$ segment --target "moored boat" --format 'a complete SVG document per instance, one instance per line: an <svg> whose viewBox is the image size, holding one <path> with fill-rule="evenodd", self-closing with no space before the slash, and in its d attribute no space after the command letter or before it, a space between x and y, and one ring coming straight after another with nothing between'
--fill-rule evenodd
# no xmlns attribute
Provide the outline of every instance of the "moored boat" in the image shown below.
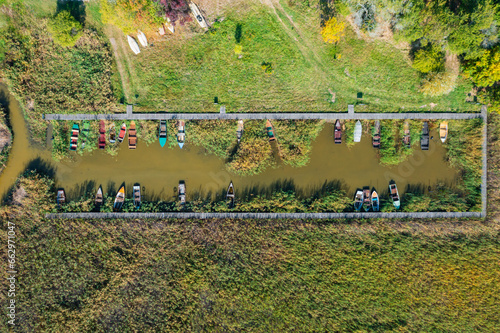
<svg viewBox="0 0 500 333"><path fill-rule="evenodd" d="M167 129L166 120L160 120L159 135L159 142L162 148L163 147L164 147L166 143L167 139Z"/></svg>
<svg viewBox="0 0 500 333"><path fill-rule="evenodd" d="M136 40L130 36L127 35L127 39L130 47L131 49L136 55L140 53L140 49L138 44Z"/></svg>
<svg viewBox="0 0 500 333"><path fill-rule="evenodd" d="M355 211L359 212L361 209L363 205L364 198L363 197L363 192L361 189L357 189L356 193L355 194L354 207Z"/></svg>
<svg viewBox="0 0 500 333"><path fill-rule="evenodd" d="M234 202L235 196L233 182L231 181L228 188L226 196L226 199L230 200L230 201L229 205L232 206L234 205Z"/></svg>
<svg viewBox="0 0 500 333"><path fill-rule="evenodd" d="M355 125L354 132L354 136L353 141L356 142L360 142L362 134L362 125L360 121L358 120Z"/></svg>
<svg viewBox="0 0 500 333"><path fill-rule="evenodd" d="M266 129L269 139L269 141L274 141L275 139L274 129L269 119L268 121L267 119L266 124Z"/></svg>
<svg viewBox="0 0 500 333"><path fill-rule="evenodd" d="M175 28L173 24L171 22L170 18L167 17L165 22L164 25L171 33L174 33L175 32Z"/></svg>
<svg viewBox="0 0 500 333"><path fill-rule="evenodd" d="M335 123L334 134L334 140L335 144L341 144L342 142L342 126L340 122L341 121L337 119Z"/></svg>
<svg viewBox="0 0 500 333"><path fill-rule="evenodd" d="M407 120L404 124L404 129L403 144L408 148L412 147L411 146L410 128L408 121Z"/></svg>
<svg viewBox="0 0 500 333"><path fill-rule="evenodd" d="M182 179L181 181L179 181L178 189L178 193L179 199L182 205L183 204L186 202L186 188L185 183Z"/></svg>
<svg viewBox="0 0 500 333"><path fill-rule="evenodd" d="M240 143L243 133L244 128L244 124L243 120L239 120L238 122L237 129L237 139L238 143Z"/></svg>
<svg viewBox="0 0 500 333"><path fill-rule="evenodd" d="M134 121L131 121L130 126L128 138L129 138L129 149L136 149L137 140L136 131L136 125Z"/></svg>
<svg viewBox="0 0 500 333"><path fill-rule="evenodd" d="M400 207L400 200L398 190L395 182L393 181L392 180L389 184L389 194L391 198L396 209L399 209Z"/></svg>
<svg viewBox="0 0 500 333"><path fill-rule="evenodd" d="M141 202L141 193L140 184L136 183L135 185L134 183L133 190L134 206L136 209L140 208Z"/></svg>
<svg viewBox="0 0 500 333"><path fill-rule="evenodd" d="M112 123L109 130L109 142L111 143L115 143L116 141L116 131L114 123Z"/></svg>
<svg viewBox="0 0 500 333"><path fill-rule="evenodd" d="M79 125L75 123L72 127L70 142L70 147L68 148L72 151L76 151L77 150L78 138L80 130L79 129Z"/></svg>
<svg viewBox="0 0 500 333"><path fill-rule="evenodd" d="M375 148L380 148L380 138L381 140L380 133L380 122L381 121L377 120L373 129L373 133L372 146Z"/></svg>
<svg viewBox="0 0 500 333"><path fill-rule="evenodd" d="M205 29L208 29L208 25L205 19L201 13L201 12L196 4L192 2L190 2L189 5L193 15L200 26L201 27Z"/></svg>
<svg viewBox="0 0 500 333"><path fill-rule="evenodd" d="M375 212L379 211L380 206L378 193L374 190L373 190L371 194L371 202L372 210Z"/></svg>
<svg viewBox="0 0 500 333"><path fill-rule="evenodd" d="M178 128L177 141L180 148L182 149L185 142L185 123L183 120L179 120L178 123Z"/></svg>
<svg viewBox="0 0 500 333"><path fill-rule="evenodd" d="M428 150L429 148L429 135L428 122L424 122L420 142L422 151L423 150Z"/></svg>
<svg viewBox="0 0 500 333"><path fill-rule="evenodd" d="M363 187L363 208L367 213L369 210L371 205L370 190L368 186L364 186L366 187Z"/></svg>
<svg viewBox="0 0 500 333"><path fill-rule="evenodd" d="M85 147L86 141L88 138L89 131L90 127L90 125L89 121L85 121L83 125L82 134L82 142L81 147L82 149Z"/></svg>
<svg viewBox="0 0 500 333"><path fill-rule="evenodd" d="M57 196L56 201L58 205L63 204L66 202L66 195L64 189L60 188L57 192Z"/></svg>
<svg viewBox="0 0 500 333"><path fill-rule="evenodd" d="M142 46L145 47L149 46L148 45L147 39L145 35L142 31L138 30L137 38Z"/></svg>
<svg viewBox="0 0 500 333"><path fill-rule="evenodd" d="M121 126L120 133L119 131L118 141L121 143L123 141L126 134L126 125L124 122Z"/></svg>
<svg viewBox="0 0 500 333"><path fill-rule="evenodd" d="M99 187L96 194L95 200L95 204L96 206L100 206L103 202L103 195L102 188L100 185Z"/></svg>
<svg viewBox="0 0 500 333"><path fill-rule="evenodd" d="M446 141L448 133L448 123L447 121L443 121L440 125L440 138L443 144Z"/></svg>
<svg viewBox="0 0 500 333"><path fill-rule="evenodd" d="M125 188L123 184L118 191L116 195L116 196L113 207L115 211L117 211L121 210L122 207L125 200Z"/></svg>
<svg viewBox="0 0 500 333"><path fill-rule="evenodd" d="M105 134L105 124L103 120L101 120L100 123L99 135L99 139L98 143L99 149L104 149L105 147L105 141L106 143Z"/></svg>

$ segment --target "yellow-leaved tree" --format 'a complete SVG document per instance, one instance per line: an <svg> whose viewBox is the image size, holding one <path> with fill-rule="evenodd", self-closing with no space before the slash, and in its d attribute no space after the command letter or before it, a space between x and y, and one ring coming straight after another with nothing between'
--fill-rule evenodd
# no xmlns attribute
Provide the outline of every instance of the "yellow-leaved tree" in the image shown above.
<svg viewBox="0 0 500 333"><path fill-rule="evenodd" d="M341 37L345 36L344 31L345 27L344 22L339 22L336 17L332 17L327 21L321 31L321 34L325 42L330 43L335 43L339 41Z"/></svg>

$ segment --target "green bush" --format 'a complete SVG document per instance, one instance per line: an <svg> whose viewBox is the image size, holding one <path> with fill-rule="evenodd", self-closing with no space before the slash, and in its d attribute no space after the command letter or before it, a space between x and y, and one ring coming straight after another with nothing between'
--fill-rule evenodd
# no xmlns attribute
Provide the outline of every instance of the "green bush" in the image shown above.
<svg viewBox="0 0 500 333"><path fill-rule="evenodd" d="M83 26L67 11L61 11L54 17L50 19L47 26L49 31L56 42L62 46L67 47L71 47L75 45L75 44L82 35Z"/></svg>
<svg viewBox="0 0 500 333"><path fill-rule="evenodd" d="M437 46L433 46L421 49L416 52L413 62L412 67L423 73L436 72L441 71L444 67L444 53L439 50Z"/></svg>
<svg viewBox="0 0 500 333"><path fill-rule="evenodd" d="M432 96L432 97L444 95L449 93L455 89L456 83L456 77L453 73L447 72L431 72L423 79L420 90L424 95Z"/></svg>

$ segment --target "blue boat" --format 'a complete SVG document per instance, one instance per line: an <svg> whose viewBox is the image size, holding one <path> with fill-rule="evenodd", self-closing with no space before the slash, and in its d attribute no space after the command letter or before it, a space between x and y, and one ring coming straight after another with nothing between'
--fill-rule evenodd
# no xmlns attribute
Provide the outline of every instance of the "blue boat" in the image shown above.
<svg viewBox="0 0 500 333"><path fill-rule="evenodd" d="M354 207L355 211L358 212L360 211L363 205L364 198L363 196L363 192L361 189L357 189L355 196Z"/></svg>
<svg viewBox="0 0 500 333"><path fill-rule="evenodd" d="M164 147L166 143L167 139L167 129L166 120L162 120L160 121L159 136L159 142L162 148L163 147Z"/></svg>
<svg viewBox="0 0 500 333"><path fill-rule="evenodd" d="M371 194L371 198L372 208L374 212L378 212L380 208L379 201L378 193L374 190L373 190Z"/></svg>

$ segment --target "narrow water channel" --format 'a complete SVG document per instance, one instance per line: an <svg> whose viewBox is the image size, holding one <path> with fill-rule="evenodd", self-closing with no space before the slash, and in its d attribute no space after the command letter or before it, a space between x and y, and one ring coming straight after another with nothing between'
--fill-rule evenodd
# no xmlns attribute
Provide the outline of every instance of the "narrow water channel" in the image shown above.
<svg viewBox="0 0 500 333"><path fill-rule="evenodd" d="M56 186L65 188L69 200L76 199L86 190L102 185L105 193L114 191L124 182L130 194L133 183L140 183L144 190L145 200L171 200L175 193L175 189L180 179L186 182L188 201L193 193L200 193L204 195L222 193L227 189L229 182L233 181L237 196L239 191L259 191L280 183L292 184L300 194L306 195L319 188L326 182L340 182L352 195L356 188L366 186L374 187L382 194L386 192L389 180L395 179L402 195L408 185L434 186L438 181L453 185L458 174L445 160L445 150L440 141L436 132L431 132L432 138L429 151L415 150L414 154L406 161L395 167L387 167L379 164L377 150L372 148L371 139L368 134L363 135L361 142L349 149L345 144L335 145L332 138L333 128L332 124L327 124L314 142L310 160L306 167L295 168L278 163L276 167L254 176L239 176L226 171L223 160L213 155L206 155L201 148L187 144L182 150L177 147L173 149L163 148L157 142L145 147L139 141L137 150L129 150L124 143L116 156L111 156L99 150L82 156L74 154L73 158L55 163L50 156L50 152L30 145L28 138L28 133L22 113L17 101L10 97L10 119L14 134L14 140L9 161L0 178L0 192L2 197L30 162L38 158L51 166L55 172ZM1 91L8 93L5 86L0 86Z"/></svg>

